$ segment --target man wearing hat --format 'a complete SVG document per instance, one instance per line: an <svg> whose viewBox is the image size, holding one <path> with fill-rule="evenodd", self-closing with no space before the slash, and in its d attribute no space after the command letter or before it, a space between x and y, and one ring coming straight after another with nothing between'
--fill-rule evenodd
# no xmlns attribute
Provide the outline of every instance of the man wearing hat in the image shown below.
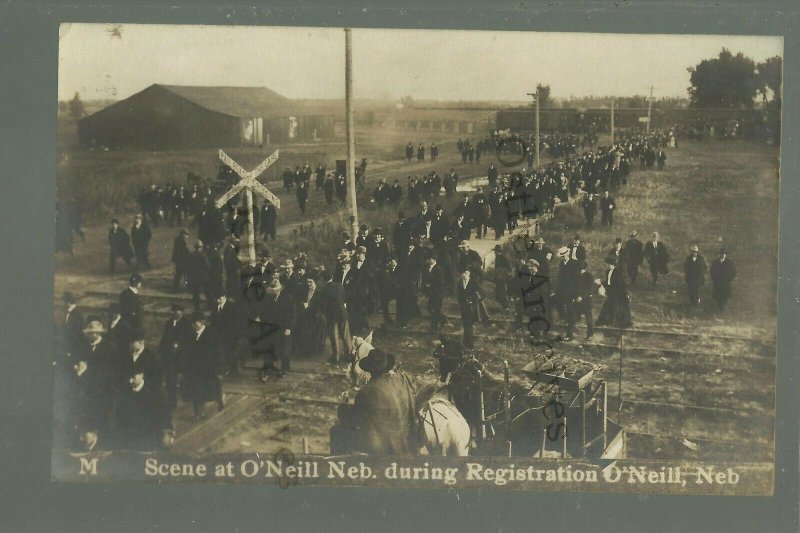
<svg viewBox="0 0 800 533"><path fill-rule="evenodd" d="M111 222L111 226L108 233L109 251L109 273L115 273L117 259L121 257L128 267L132 267L132 262L133 252L128 234L120 227L118 219L114 218Z"/></svg>
<svg viewBox="0 0 800 533"><path fill-rule="evenodd" d="M205 293L207 302L210 300L209 293L210 265L207 256L204 251L204 243L200 240L196 240L194 247L194 251L188 256L186 272L187 285L193 296L194 311L200 311L200 293Z"/></svg>
<svg viewBox="0 0 800 533"><path fill-rule="evenodd" d="M472 279L477 283L481 282L483 271L483 260L477 251L470 249L469 242L466 240L462 240L458 246L457 266L460 270L466 268L470 270Z"/></svg>
<svg viewBox="0 0 800 533"><path fill-rule="evenodd" d="M639 268L644 260L643 246L642 242L638 240L636 231L631 231L629 240L625 243L624 247L626 262L626 270L632 286L635 286Z"/></svg>
<svg viewBox="0 0 800 533"><path fill-rule="evenodd" d="M209 319L209 327L214 331L217 338L220 342L220 348L222 352L222 357L226 365L225 374L238 374L238 341L243 332L243 327L247 322L241 314L235 301L228 298L223 292L216 295Z"/></svg>
<svg viewBox="0 0 800 533"><path fill-rule="evenodd" d="M174 273L172 285L173 289L177 289L186 275L187 264L190 253L186 240L189 233L187 230L182 228L173 241L173 244L171 260L174 264Z"/></svg>
<svg viewBox="0 0 800 533"><path fill-rule="evenodd" d="M578 261L571 258L572 248L562 247L557 251L560 258L558 277L555 288L551 296L552 309L556 311L561 319L567 319L570 302L573 300L576 289L577 279L579 272ZM548 308L548 313L552 313Z"/></svg>
<svg viewBox="0 0 800 533"><path fill-rule="evenodd" d="M261 381L266 381L271 375L277 378L281 377L289 370L292 350L292 333L295 329L296 319L296 312L295 295L285 290L279 279L273 279L265 288L265 294L259 302L259 312L256 320L250 320L248 324L248 331L254 354L263 354L263 366L261 372ZM275 366L280 360L280 368Z"/></svg>
<svg viewBox="0 0 800 533"><path fill-rule="evenodd" d="M457 300L461 317L463 330L463 344L465 348L474 348L474 338L473 329L474 325L478 320L478 306L482 298L477 281L472 278L470 269L465 267L460 270L460 278L456 285Z"/></svg>
<svg viewBox="0 0 800 533"><path fill-rule="evenodd" d="M149 243L152 237L151 231L149 227L143 220L142 214L136 214L134 220L131 230L130 236L136 258L137 266L140 270L146 268L151 268L149 260Z"/></svg>
<svg viewBox="0 0 800 533"><path fill-rule="evenodd" d="M648 262L650 268L652 279L652 286L655 287L657 283L659 274L668 274L669 270L668 271L669 254L666 247L660 239L658 232L653 232L651 240L645 244L643 253L644 257Z"/></svg>
<svg viewBox="0 0 800 533"><path fill-rule="evenodd" d="M498 303L503 309L508 310L509 284L512 274L512 268L509 259L504 255L502 247L500 244L494 246L494 271L495 293L495 298Z"/></svg>
<svg viewBox="0 0 800 533"><path fill-rule="evenodd" d="M241 287L241 264L238 257L239 251L239 241L233 236L229 236L226 240L222 254L222 259L225 278L225 292L228 297L238 297Z"/></svg>
<svg viewBox="0 0 800 533"><path fill-rule="evenodd" d="M538 271L541 277L550 277L550 262L554 256L553 252L549 247L545 246L545 241L541 235L536 238L532 247L527 252L527 258L536 260L539 266Z"/></svg>
<svg viewBox="0 0 800 533"><path fill-rule="evenodd" d="M570 259L573 261L582 261L586 259L586 252L585 248L581 243L581 237L577 233L574 237L573 242L570 246Z"/></svg>
<svg viewBox="0 0 800 533"><path fill-rule="evenodd" d="M586 221L586 225L587 229L591 230L593 225L593 221L596 215L597 211L597 206L595 196L592 192L589 192L583 200L582 205L584 214Z"/></svg>
<svg viewBox="0 0 800 533"><path fill-rule="evenodd" d="M370 374L370 380L356 395L353 410L353 419L356 437L353 443L355 450L371 455L415 455L418 449L416 429L415 399L415 390L409 377L395 369L396 363L394 356L376 347L358 363L362 370Z"/></svg>
<svg viewBox="0 0 800 533"><path fill-rule="evenodd" d="M123 321L132 329L141 329L141 312L140 293L142 286L143 278L138 274L134 273L129 278L128 287L119 293L119 312Z"/></svg>
<svg viewBox="0 0 800 533"><path fill-rule="evenodd" d="M513 294L515 299L515 323L518 328L525 327L526 321L528 331L532 336L537 336L549 329L550 283L549 278L540 275L538 261L534 259L526 259L516 276Z"/></svg>
<svg viewBox="0 0 800 533"><path fill-rule="evenodd" d="M73 406L77 409L76 418L79 434L92 433L95 441L100 442L103 447L109 446L111 441L111 425L114 395L116 390L117 364L117 353L104 337L106 331L100 320L90 320L83 330L85 341L80 354L75 359L72 369L78 394L77 404Z"/></svg>
<svg viewBox="0 0 800 533"><path fill-rule="evenodd" d="M60 329L60 340L61 352L66 364L72 360L72 355L77 354L84 341L83 332L83 315L77 308L77 298L72 292L68 291L63 294L63 299L65 307L65 316Z"/></svg>
<svg viewBox="0 0 800 533"><path fill-rule="evenodd" d="M720 311L724 309L731 294L731 285L736 276L736 269L734 263L728 258L726 250L724 248L720 250L718 258L713 261L710 270L710 275L712 282L712 295Z"/></svg>
<svg viewBox="0 0 800 533"><path fill-rule="evenodd" d="M345 249L351 252L355 251L357 246L355 242L351 239L351 235L347 232L343 232L342 235L343 243L341 247L343 249Z"/></svg>
<svg viewBox="0 0 800 533"><path fill-rule="evenodd" d="M133 328L128 321L123 320L119 304L112 302L107 309L108 315L108 327L105 336L106 339L114 349L115 353L122 353L128 345Z"/></svg>
<svg viewBox="0 0 800 533"><path fill-rule="evenodd" d="M628 260L623 246L623 242L621 238L617 237L614 242L612 248L608 251L608 256L613 256L616 260L620 268L627 264Z"/></svg>
<svg viewBox="0 0 800 533"><path fill-rule="evenodd" d="M369 324L367 320L367 315L370 310L370 298L371 274L366 264L366 258L367 248L360 245L356 250L351 266L344 279L343 286L351 330L355 335L369 329Z"/></svg>
<svg viewBox="0 0 800 533"><path fill-rule="evenodd" d="M695 244L690 247L690 252L684 262L684 271L690 305L696 306L700 304L700 294L699 296L700 287L704 285L707 266L704 258L699 252L699 247Z"/></svg>
<svg viewBox="0 0 800 533"><path fill-rule="evenodd" d="M224 402L221 384L221 378L224 371L224 361L220 358L219 342L214 333L207 325L207 320L203 312L195 312L190 319L191 331L181 348L182 375L181 394L184 400L193 404L195 419L205 418L205 403L210 402L216 402L219 412L224 408Z"/></svg>
<svg viewBox="0 0 800 533"><path fill-rule="evenodd" d="M613 214L616 209L616 204L614 198L610 196L609 190L605 190L600 200L601 220L601 226L609 225L609 229L613 227Z"/></svg>
<svg viewBox="0 0 800 533"><path fill-rule="evenodd" d="M259 223L259 232L262 234L265 241L269 238L274 241L276 237L277 219L277 209L272 203L265 199L260 210Z"/></svg>
<svg viewBox="0 0 800 533"><path fill-rule="evenodd" d="M582 315L585 316L587 332L586 340L590 340L593 335L593 328L594 322L592 314L592 310L594 295L597 291L597 285L592 275L588 270L588 264L585 260L580 263L580 270L576 282L576 291L568 313L567 328L565 340L572 340L575 325Z"/></svg>
<svg viewBox="0 0 800 533"><path fill-rule="evenodd" d="M435 332L439 330L444 320L442 309L444 293L444 276L442 268L437 263L435 257L431 256L426 260L426 266L422 276L422 288L427 297L428 309L431 318L430 329Z"/></svg>
<svg viewBox="0 0 800 533"><path fill-rule="evenodd" d="M159 444L162 432L172 429L171 417L165 401L162 385L162 368L158 353L146 345L143 332L134 330L120 360L120 380L115 411L116 448L143 450L155 450Z"/></svg>
<svg viewBox="0 0 800 533"><path fill-rule="evenodd" d="M182 352L182 347L191 334L191 327L188 319L183 316L184 306L178 302L170 304L171 315L164 325L164 330L159 345L159 353L161 357L165 389L167 400L167 406L171 410L177 406L177 391L178 375L180 371L180 363L179 356Z"/></svg>

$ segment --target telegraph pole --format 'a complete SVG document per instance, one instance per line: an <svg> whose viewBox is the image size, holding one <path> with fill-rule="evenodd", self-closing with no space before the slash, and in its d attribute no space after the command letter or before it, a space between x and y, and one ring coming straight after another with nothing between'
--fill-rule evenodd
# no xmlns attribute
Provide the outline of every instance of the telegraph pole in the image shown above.
<svg viewBox="0 0 800 533"><path fill-rule="evenodd" d="M611 144L615 143L615 100L612 96L611 101L610 127Z"/></svg>
<svg viewBox="0 0 800 533"><path fill-rule="evenodd" d="M347 205L350 216L350 231L352 240L355 241L358 231L358 221L356 191L355 174L355 145L353 111L352 102L352 37L350 28L345 28L346 46L346 63L345 67L346 71L345 75L346 89L346 132L348 149L347 164Z"/></svg>
<svg viewBox="0 0 800 533"><path fill-rule="evenodd" d="M650 130L651 114L653 95L653 90L654 88L651 84L650 91L650 97L648 101L648 119L646 128L646 132L648 135Z"/></svg>
<svg viewBox="0 0 800 533"><path fill-rule="evenodd" d="M537 85L536 93L526 93L534 99L535 111L535 163L537 170L540 166L540 93L540 87Z"/></svg>
<svg viewBox="0 0 800 533"><path fill-rule="evenodd" d="M535 160L536 168L539 169L540 167L540 88L538 84L535 97L535 132L536 130L535 139L536 144L535 149Z"/></svg>

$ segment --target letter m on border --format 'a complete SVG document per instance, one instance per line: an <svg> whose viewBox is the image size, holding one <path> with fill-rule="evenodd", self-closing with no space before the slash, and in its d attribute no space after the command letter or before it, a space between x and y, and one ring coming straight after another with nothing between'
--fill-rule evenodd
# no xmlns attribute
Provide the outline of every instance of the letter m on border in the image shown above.
<svg viewBox="0 0 800 533"><path fill-rule="evenodd" d="M98 458L94 458L88 459L85 457L80 457L80 468L79 475L97 475L97 468Z"/></svg>

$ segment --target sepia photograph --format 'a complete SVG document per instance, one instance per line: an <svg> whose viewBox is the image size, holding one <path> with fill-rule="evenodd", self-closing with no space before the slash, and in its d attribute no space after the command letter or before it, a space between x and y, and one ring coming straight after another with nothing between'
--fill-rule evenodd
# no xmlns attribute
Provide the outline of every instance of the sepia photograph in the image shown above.
<svg viewBox="0 0 800 533"><path fill-rule="evenodd" d="M59 26L55 233L52 480L57 482L252 483L268 485L486 489L663 494L773 495L775 471L779 187L784 38L753 35L695 35L249 26L63 23Z"/></svg>

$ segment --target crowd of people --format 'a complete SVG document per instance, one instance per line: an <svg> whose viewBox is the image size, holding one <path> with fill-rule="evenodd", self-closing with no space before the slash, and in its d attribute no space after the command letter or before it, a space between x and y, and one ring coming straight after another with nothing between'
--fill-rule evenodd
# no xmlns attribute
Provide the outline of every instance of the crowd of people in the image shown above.
<svg viewBox="0 0 800 533"><path fill-rule="evenodd" d="M585 318L588 338L596 325L630 328L629 286L636 284L640 266L648 262L653 288L668 271L669 253L656 232L643 244L633 231L626 243L617 238L605 258L606 270L600 279L591 274L580 234L566 245L549 247L544 237L511 239L511 251L498 244L494 250L494 269L486 271L484 257L471 247L471 239L492 236L498 240L525 219L545 215L562 204L581 198L589 230L592 226L594 197L600 195L601 224L613 230L616 201L611 195L625 184L633 161L649 150L655 137L635 134L605 148L555 161L544 167L502 175L493 163L487 170L488 184L465 196L447 212L438 201L442 188L447 196L455 196L458 177L452 169L442 181L436 174L408 181L405 200L416 210L408 216L401 210L391 228L361 226L355 239L344 232L334 262L312 265L304 252L278 261L263 247L254 266L240 263L238 245L247 215L231 208L226 217L203 201L193 217L199 233L191 252L187 242L189 232L182 228L173 243L174 288L187 287L193 296L193 313L186 313L185 305L173 304L157 344L145 340L140 290L144 281L141 272L149 265L147 224L167 221L145 196L129 237L115 219L109 231L110 268L113 272L117 258L139 266L106 318L81 315L74 294L65 294L65 310L56 362L61 390L69 399L63 418L70 445L154 447L172 435L171 415L180 397L193 405L196 418L205 416L207 402L224 409L221 380L225 374L237 374L248 359L261 359L261 379L279 379L291 368L292 358L317 356L329 349L331 364L345 362L352 351L352 336L370 331L376 318L402 329L425 319L431 332L440 332L448 320L443 310L446 299L452 299L459 311L464 348L474 348L474 325L490 322L483 286L492 281L496 303L514 314L517 326L539 336L560 323L570 340L581 317ZM709 270L718 307L725 307L737 271L723 249ZM683 265L689 302L697 306L708 269L695 244ZM403 192L397 181L390 188L381 180L371 198L380 205L401 203ZM256 224L263 238L275 238L274 206L265 201ZM317 190L325 188L328 172L319 164L317 171ZM597 320L593 321L593 304L597 294L605 296ZM306 187L313 173L307 165L298 182Z"/></svg>

